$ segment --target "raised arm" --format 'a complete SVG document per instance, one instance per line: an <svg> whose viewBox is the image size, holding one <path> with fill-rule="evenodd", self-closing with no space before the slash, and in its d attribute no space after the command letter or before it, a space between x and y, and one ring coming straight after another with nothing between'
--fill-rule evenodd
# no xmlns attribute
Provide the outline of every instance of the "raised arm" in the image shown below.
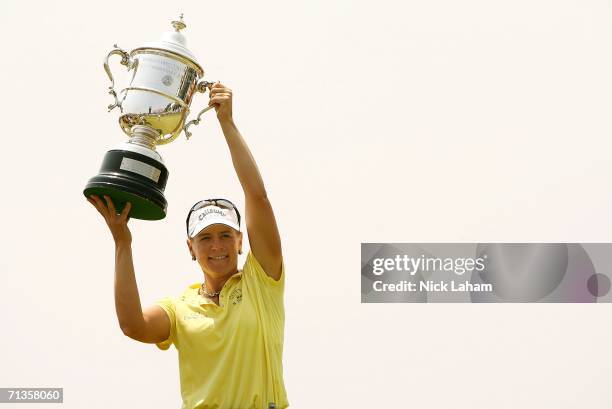
<svg viewBox="0 0 612 409"><path fill-rule="evenodd" d="M209 105L214 105L216 110L218 119L229 148L234 168L245 194L246 220L247 230L251 251L269 276L275 280L279 280L281 276L282 257L281 242L272 207L268 199L265 187L255 161L246 143L235 124L232 115L232 90L217 82L212 88Z"/></svg>
<svg viewBox="0 0 612 409"><path fill-rule="evenodd" d="M131 203L127 204L121 214L117 214L111 198L105 196L106 205L98 196L91 196L88 200L104 218L112 234L115 244L115 276L114 287L116 312L120 328L126 336L142 342L153 343L158 343L167 339L170 331L170 321L164 310L158 306L151 306L142 311L135 275L131 248L132 236L127 224Z"/></svg>

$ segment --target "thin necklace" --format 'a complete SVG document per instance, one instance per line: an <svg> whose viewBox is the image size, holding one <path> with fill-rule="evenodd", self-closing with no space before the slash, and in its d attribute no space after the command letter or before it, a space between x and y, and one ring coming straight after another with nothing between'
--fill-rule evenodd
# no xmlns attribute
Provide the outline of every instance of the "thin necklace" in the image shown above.
<svg viewBox="0 0 612 409"><path fill-rule="evenodd" d="M205 288L205 283L202 283L202 284L198 292L199 295L205 295L210 298L214 297L220 294L221 290L217 291L218 292L209 293ZM239 273L242 270L237 270L235 274Z"/></svg>
<svg viewBox="0 0 612 409"><path fill-rule="evenodd" d="M207 292L205 288L205 283L202 283L202 284L199 290L199 295L205 295L210 298L212 298L220 294L221 290L211 293Z"/></svg>

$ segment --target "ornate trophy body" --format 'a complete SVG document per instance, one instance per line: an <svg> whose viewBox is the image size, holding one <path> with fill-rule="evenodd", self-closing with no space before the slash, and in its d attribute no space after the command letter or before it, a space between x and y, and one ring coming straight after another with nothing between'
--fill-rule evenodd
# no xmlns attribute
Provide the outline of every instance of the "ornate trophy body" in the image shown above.
<svg viewBox="0 0 612 409"><path fill-rule="evenodd" d="M117 211L121 211L127 202L132 202L130 217L147 220L159 220L166 216L167 202L163 194L168 176L168 171L155 146L170 143L184 130L188 139L191 135L187 128L192 124L198 124L202 114L212 107L207 107L200 112L196 119L185 124L192 98L196 92L205 92L213 83L201 80L205 73L191 52L185 47L186 39L180 31L186 27L181 16L180 21L172 21L175 31L165 33L160 41L146 44L128 53L116 46L106 57L104 67L111 81L109 92L115 99L115 103L108 106L109 112L118 106L122 114L119 119L120 128L129 136L130 140L107 152L103 160L99 174L89 180L83 193L87 195L111 196ZM121 55L121 64L133 73L129 86L120 91L119 97L114 88L114 80L107 61L114 55Z"/></svg>

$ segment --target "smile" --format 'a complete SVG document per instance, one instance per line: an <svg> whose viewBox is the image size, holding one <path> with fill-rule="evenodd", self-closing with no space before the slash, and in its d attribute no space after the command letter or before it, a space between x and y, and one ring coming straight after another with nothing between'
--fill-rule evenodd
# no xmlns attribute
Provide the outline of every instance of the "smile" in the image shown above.
<svg viewBox="0 0 612 409"><path fill-rule="evenodd" d="M229 257L226 254L225 256L209 257L209 259L217 260L221 260Z"/></svg>

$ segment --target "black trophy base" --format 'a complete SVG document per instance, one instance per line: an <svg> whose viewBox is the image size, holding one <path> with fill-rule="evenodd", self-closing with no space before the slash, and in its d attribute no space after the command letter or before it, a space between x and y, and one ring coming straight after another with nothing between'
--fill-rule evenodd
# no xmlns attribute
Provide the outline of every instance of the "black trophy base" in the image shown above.
<svg viewBox="0 0 612 409"><path fill-rule="evenodd" d="M161 162L140 153L126 150L111 150L106 153L101 166L99 174L89 180L83 192L86 197L97 195L104 201L103 195L109 196L112 200L118 213L120 213L129 201L132 205L129 216L131 218L146 220L160 220L166 216L167 202L163 194L168 176L168 170Z"/></svg>

